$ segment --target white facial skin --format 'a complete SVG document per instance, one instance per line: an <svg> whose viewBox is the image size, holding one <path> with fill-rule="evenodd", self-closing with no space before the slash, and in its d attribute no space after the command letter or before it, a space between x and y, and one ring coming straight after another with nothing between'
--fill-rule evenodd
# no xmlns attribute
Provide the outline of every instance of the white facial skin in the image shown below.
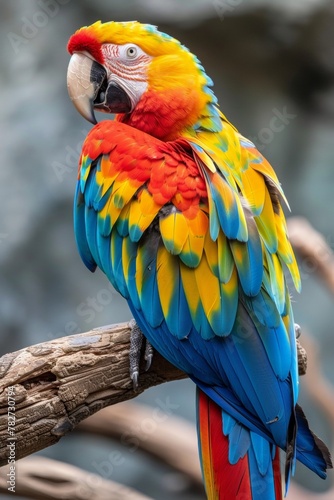
<svg viewBox="0 0 334 500"><path fill-rule="evenodd" d="M146 54L141 48L134 44L129 43L124 45L108 44L102 44L102 52L105 63L104 66L107 72L108 81L116 84L126 92L131 101L133 110L143 94L146 90L148 85L147 78L147 68L153 58Z"/></svg>

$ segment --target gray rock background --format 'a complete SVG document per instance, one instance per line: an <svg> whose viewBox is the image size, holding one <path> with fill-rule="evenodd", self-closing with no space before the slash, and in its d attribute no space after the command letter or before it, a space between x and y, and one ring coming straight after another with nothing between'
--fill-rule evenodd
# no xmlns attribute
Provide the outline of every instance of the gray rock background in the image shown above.
<svg viewBox="0 0 334 500"><path fill-rule="evenodd" d="M137 20L157 24L161 29L177 37L198 56L213 79L222 110L244 135L251 137L275 167L290 203L293 214L306 216L334 247L333 195L334 175L334 45L333 41L334 9L331 2L316 0L260 0L245 1L239 0L126 0L118 1L30 0L0 0L0 90L1 94L0 137L1 153L0 176L0 302L1 354L41 341L107 324L129 319L128 307L111 288L102 273L91 274L80 261L74 243L72 223L72 204L80 146L90 126L80 117L70 102L66 91L66 73L69 57L66 51L67 39L77 28L98 20ZM314 333L319 341L324 370L330 379L334 379L333 364L332 300L315 279L306 262L301 262L303 293L294 297L296 320ZM115 469L110 477L133 486L156 499L201 499L203 494L189 490L184 479L138 453L132 455L123 450L127 465ZM78 465L95 472L110 452L112 444L73 435L43 453ZM188 381L157 388L143 395L140 399L154 406L157 396L167 397L179 406L177 413L189 419L194 420L194 390ZM315 430L330 441L331 437L325 422L309 402L303 404ZM296 478L318 491L327 485L300 468ZM279 133L270 129L271 118L285 110L288 114Z"/></svg>

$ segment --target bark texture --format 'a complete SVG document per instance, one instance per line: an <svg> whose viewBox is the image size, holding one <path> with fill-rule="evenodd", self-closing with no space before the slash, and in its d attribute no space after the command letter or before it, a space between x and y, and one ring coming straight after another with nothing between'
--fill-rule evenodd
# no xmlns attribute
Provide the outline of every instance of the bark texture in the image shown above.
<svg viewBox="0 0 334 500"><path fill-rule="evenodd" d="M81 421L104 407L136 397L141 392L150 387L167 381L185 378L185 374L178 370L156 353L149 371L141 370L140 385L137 392L133 390L129 372L129 351L130 329L128 323L95 329L86 333L74 335L38 344L4 356L0 360L0 465L7 463L9 450L8 441L15 441L15 456L16 460L54 444Z"/></svg>

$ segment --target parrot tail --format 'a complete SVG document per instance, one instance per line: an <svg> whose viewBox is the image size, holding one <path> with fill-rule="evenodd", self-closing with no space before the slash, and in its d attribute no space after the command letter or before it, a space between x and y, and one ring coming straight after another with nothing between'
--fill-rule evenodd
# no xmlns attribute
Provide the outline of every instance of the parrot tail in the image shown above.
<svg viewBox="0 0 334 500"><path fill-rule="evenodd" d="M297 439L297 459L324 480L326 477L326 469L331 469L333 466L330 452L322 440L311 431L309 427L308 422L301 407L297 403L296 408L296 415L298 428Z"/></svg>
<svg viewBox="0 0 334 500"><path fill-rule="evenodd" d="M279 449L268 442L262 437L247 429L226 413L201 390L197 387L197 420L200 457L203 477L208 500L283 500L279 455Z"/></svg>

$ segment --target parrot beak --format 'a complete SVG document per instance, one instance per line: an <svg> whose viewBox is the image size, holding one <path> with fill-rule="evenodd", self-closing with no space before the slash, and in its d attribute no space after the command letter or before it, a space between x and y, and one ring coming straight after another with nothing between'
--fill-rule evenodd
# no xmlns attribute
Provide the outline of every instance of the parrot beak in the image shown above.
<svg viewBox="0 0 334 500"><path fill-rule="evenodd" d="M86 55L82 53L74 53L71 58L68 68L67 77L67 86L69 95L76 109L82 116L93 124L97 123L94 113L94 107L93 103L97 93L98 89L102 83L103 79L103 75L101 75L101 80L99 85L97 81L92 80L91 73L93 67L94 61Z"/></svg>
<svg viewBox="0 0 334 500"><path fill-rule="evenodd" d="M108 113L126 113L130 112L132 107L130 98L124 90L114 83L108 82L108 77L106 69L86 54L77 52L73 54L68 67L67 80L68 93L75 107L82 116L93 124L97 123L93 109Z"/></svg>

